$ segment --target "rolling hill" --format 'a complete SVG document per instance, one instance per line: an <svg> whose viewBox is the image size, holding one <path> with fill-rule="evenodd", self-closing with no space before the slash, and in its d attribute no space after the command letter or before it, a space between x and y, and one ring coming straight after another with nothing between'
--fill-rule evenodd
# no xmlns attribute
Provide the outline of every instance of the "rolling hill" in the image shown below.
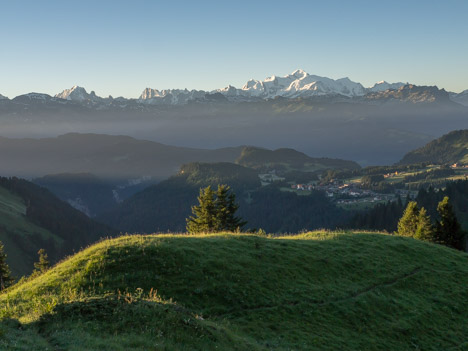
<svg viewBox="0 0 468 351"><path fill-rule="evenodd" d="M47 190L25 180L14 178L0 178L0 240L4 243L7 256L7 261L13 273L17 277L30 273L33 268L33 263L37 261L37 251L41 248L45 248L51 261L55 262L67 255L77 251L102 237L116 234L116 230L91 220L85 215L57 198Z"/></svg>
<svg viewBox="0 0 468 351"><path fill-rule="evenodd" d="M240 156L236 159L236 163L246 167L262 170L278 169L287 170L306 171L310 172L328 169L360 169L360 166L356 162L337 159L321 158L313 158L308 156L301 152L291 149L284 148L275 150L270 150L252 147L245 147L242 151Z"/></svg>
<svg viewBox="0 0 468 351"><path fill-rule="evenodd" d="M294 236L270 238L251 235L226 234L182 236L167 235L127 236L100 242L67 259L43 274L12 287L0 294L0 348L7 350L113 350L313 350L463 350L467 348L468 322L468 274L467 255L451 249L406 238L374 233L348 233L316 232Z"/></svg>
<svg viewBox="0 0 468 351"><path fill-rule="evenodd" d="M455 163L468 164L468 129L464 129L451 132L437 139L430 142L424 146L408 153L402 159L398 164L409 164L426 162L434 164L451 164Z"/></svg>
<svg viewBox="0 0 468 351"><path fill-rule="evenodd" d="M0 162L2 166L2 175L29 178L41 177L45 175L65 173L91 173L98 177L109 180L125 182L131 179L140 179L145 176L153 178L157 181L165 179L177 171L182 164L190 162L210 162L233 161L241 154L242 147L212 150L177 147L144 140L139 140L132 137L97 134L88 134L70 133L53 138L43 138L39 139L25 138L21 139L0 137Z"/></svg>

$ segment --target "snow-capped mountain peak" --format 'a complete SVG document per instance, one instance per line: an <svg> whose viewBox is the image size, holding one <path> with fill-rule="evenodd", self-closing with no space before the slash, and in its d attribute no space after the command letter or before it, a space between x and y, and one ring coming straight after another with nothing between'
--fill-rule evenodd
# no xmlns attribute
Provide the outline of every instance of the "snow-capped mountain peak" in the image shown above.
<svg viewBox="0 0 468 351"><path fill-rule="evenodd" d="M349 78L343 78L336 80L309 74L303 70L299 69L284 77L272 76L267 78L263 81L259 81L251 79L241 89L244 93L252 96L264 98L273 98L279 96L290 98L305 97L328 95L342 95L350 97L365 95L366 89L359 83L352 82Z"/></svg>
<svg viewBox="0 0 468 351"><path fill-rule="evenodd" d="M73 88L63 90L62 92L54 96L57 98L59 98L72 101L77 101L82 102L88 100L95 101L100 98L99 97L98 98L93 90L89 95L85 89L85 88L76 85L72 87Z"/></svg>
<svg viewBox="0 0 468 351"><path fill-rule="evenodd" d="M369 88L369 91L372 92L379 92L389 90L397 90L402 87L405 86L405 83L400 82L394 83L389 83L385 81L380 81L376 83L375 83L373 87Z"/></svg>
<svg viewBox="0 0 468 351"><path fill-rule="evenodd" d="M174 89L160 90L148 88L145 88L138 100L143 103L150 104L156 104L182 105L192 100L204 98L207 92L194 90L189 91L188 89Z"/></svg>
<svg viewBox="0 0 468 351"><path fill-rule="evenodd" d="M0 94L0 100L8 100L8 98L7 97Z"/></svg>
<svg viewBox="0 0 468 351"><path fill-rule="evenodd" d="M301 69L299 69L295 70L295 71L291 73L291 75L296 77L298 78L302 78L308 75L308 73Z"/></svg>
<svg viewBox="0 0 468 351"><path fill-rule="evenodd" d="M371 94L401 89L406 83L389 83L385 81L376 82L371 88L365 88L362 84L353 81L347 77L336 79L320 76L312 75L301 69L298 69L284 76L273 75L262 80L250 79L240 88L229 85L224 88L211 91L180 89L165 89L161 90L149 88L144 89L139 98L134 101L138 103L154 105L183 105L193 101L204 102L220 101L245 102L272 99L277 97L290 98L294 99L299 98L324 97L343 98L359 98ZM123 98L114 99L97 97L93 90L90 94L83 88L76 85L63 91L54 97L73 101L111 104L117 102L122 103L127 100ZM451 93L452 100L465 104L466 94L457 94Z"/></svg>

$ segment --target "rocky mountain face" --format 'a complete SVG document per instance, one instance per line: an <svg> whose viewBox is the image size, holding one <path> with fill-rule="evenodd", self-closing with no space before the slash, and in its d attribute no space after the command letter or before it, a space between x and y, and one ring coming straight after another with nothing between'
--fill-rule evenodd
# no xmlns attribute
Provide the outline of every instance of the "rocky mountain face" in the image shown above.
<svg viewBox="0 0 468 351"><path fill-rule="evenodd" d="M428 103L436 102L443 103L451 103L450 98L448 93L443 89L439 89L435 86L417 86L410 84L406 84L397 89L390 89L382 91L372 92L368 93L364 98L369 101L394 102Z"/></svg>

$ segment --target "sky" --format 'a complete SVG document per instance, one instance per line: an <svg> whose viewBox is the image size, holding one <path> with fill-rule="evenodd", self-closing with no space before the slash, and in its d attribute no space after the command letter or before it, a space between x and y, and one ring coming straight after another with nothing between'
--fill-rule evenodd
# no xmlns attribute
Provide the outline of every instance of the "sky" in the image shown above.
<svg viewBox="0 0 468 351"><path fill-rule="evenodd" d="M211 90L231 85L241 87L250 78L262 80L271 75L283 76L300 68L309 73L335 79L347 77L368 87L381 80L408 82L419 85L436 85L449 91L459 92L468 88L468 1L464 0L323 1L255 1L202 1L82 0L68 1L22 1L0 0L0 94L11 97L30 92L41 92L54 95L74 85L82 86L100 96L137 98L146 87L158 89L182 88Z"/></svg>

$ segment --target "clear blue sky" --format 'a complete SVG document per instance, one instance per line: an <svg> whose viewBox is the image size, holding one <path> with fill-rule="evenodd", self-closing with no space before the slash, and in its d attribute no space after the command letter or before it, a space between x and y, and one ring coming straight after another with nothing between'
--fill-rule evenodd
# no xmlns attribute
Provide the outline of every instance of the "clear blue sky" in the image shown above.
<svg viewBox="0 0 468 351"><path fill-rule="evenodd" d="M347 77L368 86L380 80L409 82L422 85L434 85L458 92L468 88L468 1L464 0L324 1L239 1L166 1L106 1L22 1L0 0L0 94L11 97L33 91L55 94L76 84L95 91L99 95L138 97L144 88L182 88L211 90L231 84L240 88L249 78L262 79L271 75L285 75L300 67L310 73L335 78Z"/></svg>

